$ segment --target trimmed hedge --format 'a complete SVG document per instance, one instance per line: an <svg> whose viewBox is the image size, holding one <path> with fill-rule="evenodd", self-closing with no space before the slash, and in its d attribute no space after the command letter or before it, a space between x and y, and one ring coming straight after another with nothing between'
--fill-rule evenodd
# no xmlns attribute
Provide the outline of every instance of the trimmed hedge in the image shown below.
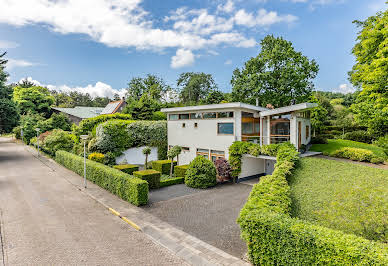
<svg viewBox="0 0 388 266"><path fill-rule="evenodd" d="M113 168L117 169L123 172L131 175L134 172L139 170L139 166L130 164L126 164L122 165L114 165Z"/></svg>
<svg viewBox="0 0 388 266"><path fill-rule="evenodd" d="M177 164L174 168L174 172L176 177L184 177L187 170L189 166L190 165L181 165L177 166Z"/></svg>
<svg viewBox="0 0 388 266"><path fill-rule="evenodd" d="M216 173L217 175L216 169L214 163L207 159L202 156L198 156L190 163L185 175L185 184L190 187L195 188L207 188L216 185Z"/></svg>
<svg viewBox="0 0 388 266"><path fill-rule="evenodd" d="M306 222L290 216L291 205L290 190L287 179L298 161L298 153L291 144L279 144L276 150L277 161L273 174L262 177L259 183L254 186L245 204L240 213L238 220L242 233L242 237L247 243L249 258L254 265L388 265L388 247L382 243L370 241L366 239ZM230 160L234 162L234 166L241 170L241 158L243 154L253 150L258 150L257 144L248 145L240 142L235 142L230 149ZM272 150L267 148L259 150L267 151Z"/></svg>
<svg viewBox="0 0 388 266"><path fill-rule="evenodd" d="M164 187L173 185L180 184L184 183L184 177L174 177L176 178L171 178L164 180L160 181L160 187Z"/></svg>
<svg viewBox="0 0 388 266"><path fill-rule="evenodd" d="M344 134L343 139L366 143L371 144L375 137L373 136L365 130L358 130L356 131L348 132Z"/></svg>
<svg viewBox="0 0 388 266"><path fill-rule="evenodd" d="M146 181L131 176L118 170L87 159L86 162L86 173L87 179L125 200L137 206L147 204L148 200L148 185ZM57 162L80 175L83 175L84 171L84 158L65 151L57 151L55 159Z"/></svg>
<svg viewBox="0 0 388 266"><path fill-rule="evenodd" d="M92 153L88 155L88 159L99 163L104 163L105 159L105 158L104 154L100 153Z"/></svg>
<svg viewBox="0 0 388 266"><path fill-rule="evenodd" d="M148 182L149 188L159 188L160 186L160 180L161 174L160 172L155 170L150 169L148 170L144 170L132 172L134 176L139 178Z"/></svg>
<svg viewBox="0 0 388 266"><path fill-rule="evenodd" d="M152 169L153 169L162 173L163 174L169 175L170 174L171 160L158 160L156 161L152 161ZM173 163L176 168L177 163L175 160Z"/></svg>
<svg viewBox="0 0 388 266"><path fill-rule="evenodd" d="M363 162L361 161L376 163L383 163L385 159L375 156L372 151L364 149L358 148L344 147L331 153L330 155L336 157L349 159L354 161L358 161Z"/></svg>

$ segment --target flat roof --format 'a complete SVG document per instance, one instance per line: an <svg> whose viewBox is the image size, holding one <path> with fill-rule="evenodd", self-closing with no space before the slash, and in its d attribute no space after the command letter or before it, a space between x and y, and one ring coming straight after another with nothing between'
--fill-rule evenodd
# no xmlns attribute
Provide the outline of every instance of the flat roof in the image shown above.
<svg viewBox="0 0 388 266"><path fill-rule="evenodd" d="M294 111L309 109L316 107L318 105L315 103L302 103L298 104L282 107L264 111L260 112L260 116L266 116L279 114L286 113Z"/></svg>
<svg viewBox="0 0 388 266"><path fill-rule="evenodd" d="M247 109L256 111L260 112L261 111L265 111L269 110L269 109L262 107L252 105L239 102L234 102L232 103L224 103L218 104L202 105L190 106L180 107L166 108L162 108L161 111L166 113L179 112L187 112L196 111L207 110L226 109L232 108L234 109L238 108L243 109Z"/></svg>

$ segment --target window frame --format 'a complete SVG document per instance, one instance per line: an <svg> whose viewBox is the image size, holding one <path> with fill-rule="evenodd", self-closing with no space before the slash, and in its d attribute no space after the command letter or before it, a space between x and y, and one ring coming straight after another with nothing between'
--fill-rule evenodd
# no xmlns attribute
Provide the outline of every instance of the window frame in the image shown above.
<svg viewBox="0 0 388 266"><path fill-rule="evenodd" d="M234 122L217 122L217 135L220 135L233 136L235 135L235 131ZM219 126L221 124L232 124L233 126L233 133L220 133L219 130L220 129Z"/></svg>

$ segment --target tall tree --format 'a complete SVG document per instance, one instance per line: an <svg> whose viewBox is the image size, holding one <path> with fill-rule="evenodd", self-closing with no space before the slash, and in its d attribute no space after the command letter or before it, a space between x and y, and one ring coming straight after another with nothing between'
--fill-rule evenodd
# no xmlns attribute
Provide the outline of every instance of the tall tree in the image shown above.
<svg viewBox="0 0 388 266"><path fill-rule="evenodd" d="M157 77L156 75L149 74L144 78L138 77L132 78L128 84L127 93L127 97L130 102L132 100L139 101L143 94L148 94L152 99L156 100L160 100L163 94L167 92L170 88L169 87L162 78Z"/></svg>
<svg viewBox="0 0 388 266"><path fill-rule="evenodd" d="M286 106L290 104L293 99L297 102L307 101L314 87L312 80L316 77L319 69L318 65L314 59L310 60L300 52L296 52L291 42L287 41L280 37L277 38L271 35L267 35L261 42L261 50L258 56L247 61L242 69L238 69L234 70L231 82L232 86L232 92L234 100L254 104L257 98L261 106L265 106L270 103L276 107Z"/></svg>
<svg viewBox="0 0 388 266"><path fill-rule="evenodd" d="M6 55L5 51L4 53L0 54L0 133L6 132L7 133L11 131L13 127L17 126L19 119L19 112L17 106L12 99L12 90L11 86L6 85L8 75L5 71L5 67L8 60L2 58Z"/></svg>
<svg viewBox="0 0 388 266"><path fill-rule="evenodd" d="M180 89L180 97L183 103L197 103L202 100L205 100L206 96L212 91L216 90L217 86L211 74L206 74L202 72L198 73L192 72L185 72L180 75L177 81L177 85Z"/></svg>
<svg viewBox="0 0 388 266"><path fill-rule="evenodd" d="M14 101L18 104L21 114L34 113L41 114L48 119L51 113L51 106L54 102L54 97L50 93L48 89L44 87L36 86L25 88L18 86L14 87L13 96Z"/></svg>
<svg viewBox="0 0 388 266"><path fill-rule="evenodd" d="M388 29L388 9L368 18L364 21L353 21L361 29L357 37L357 42L353 48L352 52L356 59L356 63L349 73L349 78L353 85L362 90L357 97L356 102L351 109L356 113L355 118L362 126L367 126L371 134L382 135L387 134L388 130Z"/></svg>

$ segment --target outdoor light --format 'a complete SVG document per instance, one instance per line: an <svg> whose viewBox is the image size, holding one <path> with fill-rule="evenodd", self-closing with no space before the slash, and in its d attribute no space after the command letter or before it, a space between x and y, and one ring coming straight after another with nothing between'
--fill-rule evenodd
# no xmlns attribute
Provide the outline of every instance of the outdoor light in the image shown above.
<svg viewBox="0 0 388 266"><path fill-rule="evenodd" d="M86 140L88 139L88 135L82 135L79 137L83 140L84 144L84 187L87 188L86 175Z"/></svg>
<svg viewBox="0 0 388 266"><path fill-rule="evenodd" d="M37 139L38 153L38 158L40 154L39 151L40 147L39 149L39 134L40 128L37 128L35 129L37 133Z"/></svg>

